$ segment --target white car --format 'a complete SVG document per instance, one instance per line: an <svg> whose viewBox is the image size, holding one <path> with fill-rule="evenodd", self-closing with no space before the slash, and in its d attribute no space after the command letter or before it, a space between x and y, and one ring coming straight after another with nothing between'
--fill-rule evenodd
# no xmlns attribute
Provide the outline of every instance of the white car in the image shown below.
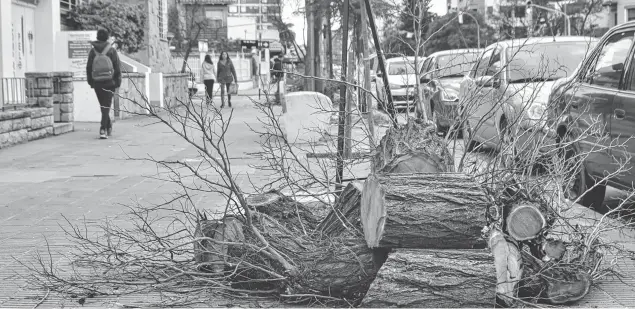
<svg viewBox="0 0 635 309"><path fill-rule="evenodd" d="M385 63L388 81L395 109L404 108L414 109L415 105L415 83L418 83L415 68L415 57L396 57L388 59ZM380 100L379 109L387 110L385 105L387 99L382 72L378 69L376 72L376 92ZM422 57L418 60L421 64L426 59Z"/></svg>
<svg viewBox="0 0 635 309"><path fill-rule="evenodd" d="M546 124L548 98L556 81L571 75L590 51L597 43L598 39L589 37L545 37L502 41L486 47L469 74L465 76L461 82L459 93L459 104L466 121L463 127L463 136L468 150L478 144L507 152L503 154L507 159L517 158L517 152L531 149L548 150L542 148L548 136Z"/></svg>

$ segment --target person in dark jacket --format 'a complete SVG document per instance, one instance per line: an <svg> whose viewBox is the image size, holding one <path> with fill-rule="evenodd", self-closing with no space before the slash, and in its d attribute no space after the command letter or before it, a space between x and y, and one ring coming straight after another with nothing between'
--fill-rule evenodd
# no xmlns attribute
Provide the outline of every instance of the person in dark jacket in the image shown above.
<svg viewBox="0 0 635 309"><path fill-rule="evenodd" d="M109 115L112 106L113 96L116 89L120 87L122 80L120 61L116 50L108 43L109 35L108 30L103 29L99 29L97 33L97 41L91 42L93 48L89 51L87 66L86 65L87 79L90 86L94 89L100 105L101 113L100 138L104 139L111 135L112 131L112 123ZM112 78L105 80L95 80L93 68L93 63L98 53L102 53L107 47L108 49L105 54L110 60L112 64Z"/></svg>
<svg viewBox="0 0 635 309"><path fill-rule="evenodd" d="M220 55L217 65L217 72L216 76L221 89L221 108L223 108L225 104L225 94L227 91L227 101L230 108L231 108L231 100L230 87L232 82L237 83L237 78L235 69L233 63L229 57L227 52L223 51Z"/></svg>

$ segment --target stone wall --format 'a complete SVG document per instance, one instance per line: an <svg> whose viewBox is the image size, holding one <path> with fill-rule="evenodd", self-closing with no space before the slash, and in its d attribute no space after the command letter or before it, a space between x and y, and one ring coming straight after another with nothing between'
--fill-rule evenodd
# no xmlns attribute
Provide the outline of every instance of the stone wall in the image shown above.
<svg viewBox="0 0 635 309"><path fill-rule="evenodd" d="M4 148L10 146L46 137L51 135L56 134L54 123L56 119L55 104L59 105L60 114L60 121L69 122L73 121L72 112L69 117L67 112L61 112L62 109L72 111L73 106L72 83L72 73L68 72L46 73L33 72L35 73L25 73L26 83L26 88L27 104L14 110L0 112L0 148ZM72 124L69 131L66 125L60 128L64 133L72 130ZM69 83L68 77L70 80L70 92L68 91ZM62 80L66 82L59 82Z"/></svg>
<svg viewBox="0 0 635 309"><path fill-rule="evenodd" d="M145 74L139 73L127 73L123 75L121 87L118 90L118 94L115 98L114 107L115 105L115 112L114 114L117 119L125 119L141 114L146 114L146 109L144 108L148 99L144 94L145 90L146 77Z"/></svg>
<svg viewBox="0 0 635 309"><path fill-rule="evenodd" d="M164 106L167 108L171 108L175 107L179 105L187 104L189 102L188 87L188 73L174 73L170 74L163 74L164 100Z"/></svg>

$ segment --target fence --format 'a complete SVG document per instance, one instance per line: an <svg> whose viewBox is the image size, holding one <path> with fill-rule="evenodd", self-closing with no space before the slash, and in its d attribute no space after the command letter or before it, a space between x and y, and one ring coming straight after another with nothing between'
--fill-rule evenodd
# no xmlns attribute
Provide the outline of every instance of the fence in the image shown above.
<svg viewBox="0 0 635 309"><path fill-rule="evenodd" d="M26 78L0 78L0 110L4 110L8 108L14 108L18 106L27 104L26 91Z"/></svg>
<svg viewBox="0 0 635 309"><path fill-rule="evenodd" d="M251 63L250 58L231 57L233 63L236 71L238 82L246 81L251 81ZM188 57L187 62L186 71L191 72L194 77L195 82L201 82L201 70L202 64L200 60L198 55L194 54ZM181 70L180 69L184 61L183 57L175 56L173 58L174 62L177 66L177 69ZM213 59L214 64L216 65L217 59Z"/></svg>

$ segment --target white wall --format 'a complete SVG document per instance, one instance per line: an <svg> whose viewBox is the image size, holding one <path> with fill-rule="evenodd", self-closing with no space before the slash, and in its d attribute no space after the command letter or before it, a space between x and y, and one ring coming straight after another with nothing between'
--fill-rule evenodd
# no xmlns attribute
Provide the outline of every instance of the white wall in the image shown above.
<svg viewBox="0 0 635 309"><path fill-rule="evenodd" d="M35 47L35 65L38 71L52 71L56 70L55 61L52 60L57 58L55 54L56 50L56 35L61 31L60 10L60 1L56 0L41 0L35 10L35 37L34 41Z"/></svg>
<svg viewBox="0 0 635 309"><path fill-rule="evenodd" d="M96 40L96 35L97 31L62 31L57 32L56 47L56 51L55 58L50 58L48 60L55 59L55 67L49 71L71 71L77 76L85 76L86 74L87 50L86 52L86 56L74 59L69 59L69 41L78 42L82 42L85 44L90 44L90 41Z"/></svg>
<svg viewBox="0 0 635 309"><path fill-rule="evenodd" d="M257 39L256 22L256 17L234 17L230 16L227 18L228 36L229 39L244 39L253 40Z"/></svg>
<svg viewBox="0 0 635 309"><path fill-rule="evenodd" d="M74 89L73 93L74 97L74 102L73 111L74 121L81 122L101 122L101 113L98 101L94 90L90 87L85 78L74 78Z"/></svg>
<svg viewBox="0 0 635 309"><path fill-rule="evenodd" d="M13 77L13 70L12 41L11 25L12 21L11 13L12 13L12 1L0 1L0 77Z"/></svg>

